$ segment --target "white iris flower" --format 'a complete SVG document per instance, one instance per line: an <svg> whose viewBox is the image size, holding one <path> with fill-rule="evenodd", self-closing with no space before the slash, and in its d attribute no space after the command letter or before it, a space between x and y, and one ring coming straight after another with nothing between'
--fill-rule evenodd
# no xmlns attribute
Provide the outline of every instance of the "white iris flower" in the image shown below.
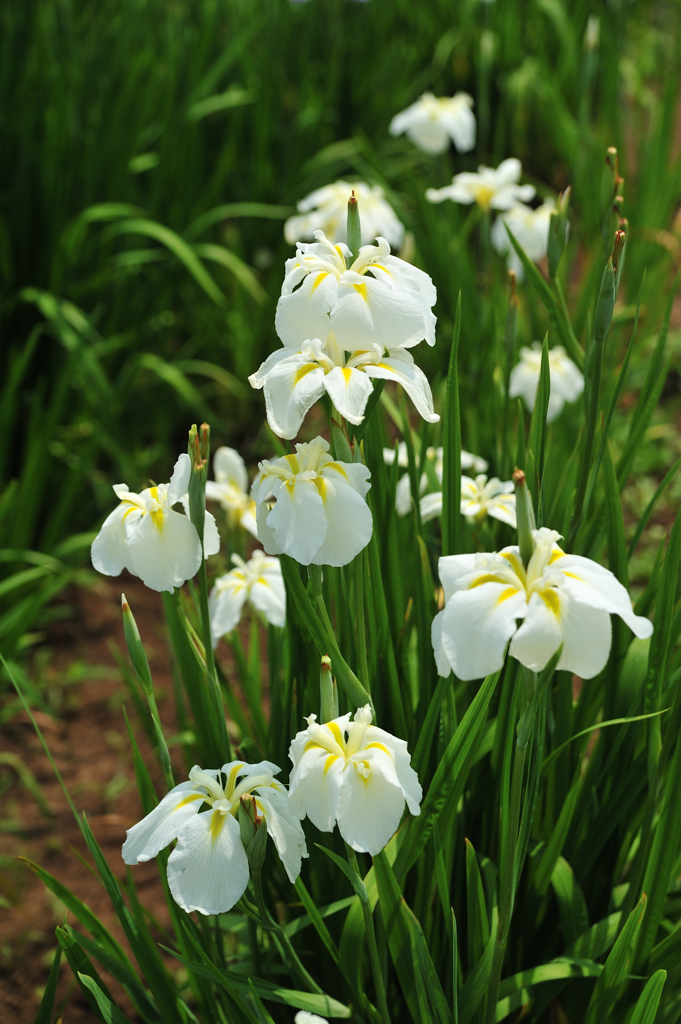
<svg viewBox="0 0 681 1024"><path fill-rule="evenodd" d="M372 515L364 497L370 488L368 468L359 462L351 464L334 461L329 454L329 443L320 436L308 444L296 444L296 453L274 460L261 462L252 490L257 507L257 520L259 539L268 554L288 554L302 564L342 566L349 563L369 542L372 532Z"/></svg>
<svg viewBox="0 0 681 1024"><path fill-rule="evenodd" d="M436 97L430 93L425 93L413 104L393 117L389 129L391 135L398 135L406 132L408 138L420 149L429 154L436 154L444 152L452 140L460 153L471 151L475 147L476 131L476 120L472 111L473 101L471 96L463 92L457 92L454 97Z"/></svg>
<svg viewBox="0 0 681 1024"><path fill-rule="evenodd" d="M425 339L429 345L434 345L436 316L430 311L437 298L436 289L428 275L390 253L390 244L379 236L377 245L364 246L348 268L345 260L351 256L345 243L333 245L321 231L315 231L316 243L298 243L297 256L286 261L286 274L276 312L275 325L278 335L286 347L298 352L309 339L319 339L324 343L332 332L339 347L349 352L372 350L374 346L389 350L412 347Z"/></svg>
<svg viewBox="0 0 681 1024"><path fill-rule="evenodd" d="M454 176L451 184L441 189L428 189L425 196L430 202L438 203L448 200L463 204L477 203L483 210L508 210L522 202L528 202L534 197L536 190L531 184L522 185L518 184L522 169L520 161L514 157L505 160L495 169L480 165L477 173L462 172Z"/></svg>
<svg viewBox="0 0 681 1024"><path fill-rule="evenodd" d="M189 517L173 510L172 506L186 498L191 476L191 462L187 454L181 454L177 461L170 482L146 489L139 494L130 492L125 484L114 485L113 489L120 503L104 522L91 547L91 557L94 568L105 575L118 576L125 567L133 575L139 577L151 590L171 592L197 573L201 560L201 546L198 534ZM204 551L206 557L219 552L220 540L213 515L205 512Z"/></svg>
<svg viewBox="0 0 681 1024"><path fill-rule="evenodd" d="M301 818L307 815L320 831L331 832L337 822L342 838L356 851L377 855L388 842L398 827L406 803L412 815L419 815L422 791L417 774L411 766L406 742L372 725L371 708L367 705L355 713L353 723L347 714L324 724L317 724L315 714L307 717L308 728L296 734L288 753L293 763L289 792L289 809Z"/></svg>
<svg viewBox="0 0 681 1024"><path fill-rule="evenodd" d="M473 479L464 475L461 480L461 512L466 518L478 521L490 516L517 529L516 510L516 503L513 481L501 481L495 477L488 480L486 475L480 474Z"/></svg>
<svg viewBox="0 0 681 1024"><path fill-rule="evenodd" d="M563 346L554 346L549 352L550 394L547 413L547 421L552 422L561 413L566 402L574 402L584 391L584 377L576 365L566 354ZM520 360L510 373L509 397L522 397L531 412L534 408L539 382L541 366L541 346L539 342L534 342L531 348L523 347L520 352Z"/></svg>
<svg viewBox="0 0 681 1024"><path fill-rule="evenodd" d="M371 244L379 236L385 238L394 248L400 248L404 238L404 227L387 201L382 187L361 182L347 182L342 180L315 190L298 203L299 214L285 221L284 230L286 241L293 244L302 239L313 239L315 230L322 230L327 237L347 244L347 213L348 201L354 191L361 213L361 241L363 245Z"/></svg>
<svg viewBox="0 0 681 1024"><path fill-rule="evenodd" d="M439 574L444 588L445 608L433 620L432 639L439 675L447 676L452 669L461 680L481 678L502 668L508 640L510 655L535 672L541 671L562 644L558 667L588 679L596 675L606 666L611 644L611 614L618 614L639 639L652 636L653 626L649 619L635 615L627 591L611 572L588 558L564 553L557 543L561 534L546 528L533 531L534 551L526 570L515 545L499 552L446 556L439 559Z"/></svg>
<svg viewBox="0 0 681 1024"><path fill-rule="evenodd" d="M546 256L547 250L550 216L555 206L554 200L547 200L536 209L523 205L515 206L497 218L491 230L491 240L494 247L499 254L507 256L507 268L515 272L518 279L523 280L524 268L509 238L505 225L506 224L530 260L537 262Z"/></svg>
<svg viewBox="0 0 681 1024"><path fill-rule="evenodd" d="M371 377L394 381L403 387L424 419L432 423L440 421L434 410L432 394L427 378L415 363L410 352L404 349L396 349L386 355L380 346L374 345L367 350L347 353L340 347L331 332L324 344L319 339L307 340L297 352L285 346L271 354L258 371L248 378L254 388L264 388L268 422L274 433L283 438L291 439L296 436L305 416L314 403L327 391L336 410L352 424L360 424L373 387Z"/></svg>
<svg viewBox="0 0 681 1024"><path fill-rule="evenodd" d="M244 605L247 601L256 611L263 614L270 624L281 627L285 625L286 597L279 559L266 555L262 550L255 550L247 563L237 555L231 555L235 568L217 579L209 597L209 613L213 646L217 646L220 638L233 630L240 620Z"/></svg>
<svg viewBox="0 0 681 1024"><path fill-rule="evenodd" d="M423 472L419 483L420 503L420 513L422 521L426 522L440 515L442 511L442 491L426 494L429 482L427 473ZM396 510L401 517L411 512L411 491L409 474L404 474L398 482L396 490ZM443 478L443 447L434 448L429 446L426 451L426 459L432 462L433 474L441 486ZM461 449L461 470L473 469L477 473L483 473L488 467L487 460ZM397 454L398 466L406 468L408 465L408 456L406 442L399 442ZM396 452L392 449L383 448L384 461L391 466L394 462Z"/></svg>
<svg viewBox="0 0 681 1024"><path fill-rule="evenodd" d="M270 761L249 765L242 761L232 761L218 770L193 767L189 773L189 780L174 787L148 815L129 830L121 851L124 863L132 865L149 861L176 838L177 845L169 857L167 871L169 887L175 901L187 912L197 911L205 915L224 913L233 907L245 891L249 876L249 867L236 816L242 796L253 794L257 816L263 818L289 878L293 882L300 874L301 858L309 856L300 822L291 812L285 787L273 777L282 770ZM200 811L204 803L209 808Z"/></svg>
<svg viewBox="0 0 681 1024"><path fill-rule="evenodd" d="M234 449L223 446L216 450L213 462L215 481L206 481L206 499L217 501L227 513L232 528L237 522L257 539L257 528L255 520L255 506L248 492L248 476L245 464L240 454Z"/></svg>

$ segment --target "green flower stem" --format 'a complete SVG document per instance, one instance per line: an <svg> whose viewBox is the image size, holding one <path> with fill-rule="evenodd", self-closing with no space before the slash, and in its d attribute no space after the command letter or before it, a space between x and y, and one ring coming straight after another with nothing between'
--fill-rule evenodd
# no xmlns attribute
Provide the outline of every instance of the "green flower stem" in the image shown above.
<svg viewBox="0 0 681 1024"><path fill-rule="evenodd" d="M226 753L227 758L231 760L231 749L227 732L225 715L219 683L216 672L209 618L207 580L205 561L203 557L203 539L202 541L202 559L198 574L198 583L202 631L202 638L206 662L206 671L212 699L217 718L221 744Z"/></svg>
<svg viewBox="0 0 681 1024"><path fill-rule="evenodd" d="M323 991L310 975L300 960L291 943L290 939L283 928L273 919L265 903L262 882L262 872L255 869L252 873L252 878L258 914L262 927L271 933L287 966L293 977L309 991L322 996Z"/></svg>
<svg viewBox="0 0 681 1024"><path fill-rule="evenodd" d="M355 580L355 600L358 667L360 677L367 687L369 677L367 655L366 632L366 624L364 602L365 562L365 554L363 550L356 557L353 564Z"/></svg>
<svg viewBox="0 0 681 1024"><path fill-rule="evenodd" d="M293 559L283 553L279 558L286 586L317 648L320 655L329 654L332 662L332 670L339 685L357 708L369 704L376 721L375 709L370 695L345 661L338 648L333 631L329 629L330 623L325 627L320 620L304 587Z"/></svg>
<svg viewBox="0 0 681 1024"><path fill-rule="evenodd" d="M391 1024L386 995L384 980L380 962L376 940L371 907L368 901L360 899L364 918L365 930L371 968L379 1011L383 1024ZM361 878L356 853L346 842L346 853L350 868Z"/></svg>
<svg viewBox="0 0 681 1024"><path fill-rule="evenodd" d="M496 1007L498 991L513 910L516 885L516 864L524 770L527 748L532 732L533 720L528 723L526 715L532 703L537 676L522 667L522 698L517 740L513 763L508 821L507 841L500 873L499 896L499 916L497 936L491 973L487 1007L486 1024L494 1024L496 1017Z"/></svg>

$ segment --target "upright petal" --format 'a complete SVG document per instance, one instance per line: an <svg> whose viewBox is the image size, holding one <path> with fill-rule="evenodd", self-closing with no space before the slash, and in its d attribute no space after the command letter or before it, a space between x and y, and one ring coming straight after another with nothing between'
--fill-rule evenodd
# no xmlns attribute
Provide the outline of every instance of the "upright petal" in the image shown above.
<svg viewBox="0 0 681 1024"><path fill-rule="evenodd" d="M324 342L330 330L329 314L336 298L338 281L331 267L327 272L321 270L307 275L298 289L290 294L282 294L278 302L275 319L275 330L285 346L297 349L306 339L319 338Z"/></svg>
<svg viewBox="0 0 681 1024"><path fill-rule="evenodd" d="M241 897L247 887L249 875L248 860L241 840L239 825L231 813L223 814L219 809L201 813L183 827L178 836L178 844L170 856L167 870L169 887L175 901L187 912L197 911L205 915L216 915L230 910Z"/></svg>
<svg viewBox="0 0 681 1024"><path fill-rule="evenodd" d="M245 463L238 451L226 446L220 446L215 453L213 463L214 476L217 481L231 484L243 492L248 491L248 476Z"/></svg>
<svg viewBox="0 0 681 1024"><path fill-rule="evenodd" d="M124 521L125 517L134 511L134 507L128 504L121 503L105 520L91 547L91 558L93 566L100 573L111 576L118 576L124 568L129 568L129 555Z"/></svg>
<svg viewBox="0 0 681 1024"><path fill-rule="evenodd" d="M153 858L166 846L177 837L184 824L197 813L206 796L203 791L198 791L192 782L186 781L173 788L148 815L127 831L127 837L122 849L122 857L125 863L131 865L145 862Z"/></svg>
<svg viewBox="0 0 681 1024"><path fill-rule="evenodd" d="M218 553L220 549L220 536L214 516L209 512L205 510L204 531L204 539L203 537L205 559Z"/></svg>

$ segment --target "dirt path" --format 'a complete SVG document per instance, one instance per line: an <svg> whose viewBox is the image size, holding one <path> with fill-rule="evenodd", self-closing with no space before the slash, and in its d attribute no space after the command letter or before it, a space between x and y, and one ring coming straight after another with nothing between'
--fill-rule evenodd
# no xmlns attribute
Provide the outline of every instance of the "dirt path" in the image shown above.
<svg viewBox="0 0 681 1024"><path fill-rule="evenodd" d="M100 583L95 590L70 592L67 597L75 613L51 631L49 644L35 660L58 716L38 715L39 723L77 809L84 812L117 878L124 879L125 869L119 851L127 829L141 817L122 708L125 704L144 758L160 791L164 789L154 756L134 715L134 710L110 648L112 641L124 650L119 594L124 587L149 652L161 717L166 730L174 731L172 685L165 639L161 597L129 577ZM77 854L91 864L82 836L30 722L24 712L3 727L0 749L17 756L32 770L55 817L48 820L10 766L0 765L0 897L0 1019L5 1024L28 1024L34 1020L56 945L54 928L66 919L76 927L76 920L17 857L27 857L45 868L85 902L125 946L124 938L100 879L89 872ZM144 905L164 927L168 916L156 865L154 861L132 869ZM77 985L72 989L72 973L63 960L56 1006L69 995L61 1017L65 1024L85 1024L94 1018ZM123 994L119 1003L126 1014L135 1021L134 1010ZM122 990L104 971L100 972L118 998Z"/></svg>

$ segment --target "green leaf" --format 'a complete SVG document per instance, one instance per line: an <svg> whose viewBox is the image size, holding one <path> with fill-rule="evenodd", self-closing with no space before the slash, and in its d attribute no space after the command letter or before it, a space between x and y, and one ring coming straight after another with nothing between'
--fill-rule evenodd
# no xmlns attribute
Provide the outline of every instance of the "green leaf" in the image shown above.
<svg viewBox="0 0 681 1024"><path fill-rule="evenodd" d="M581 765L578 765L572 784L564 801L557 821L552 831L537 867L534 879L534 884L539 895L544 895L550 883L554 869L564 845L570 827L580 791L581 777Z"/></svg>
<svg viewBox="0 0 681 1024"><path fill-rule="evenodd" d="M51 1024L53 1010L59 976L59 971L62 952L62 948L59 944L55 951L50 970L47 984L40 1003L34 1022L34 1024Z"/></svg>
<svg viewBox="0 0 681 1024"><path fill-rule="evenodd" d="M466 837L465 841L466 851L466 883L467 931L468 942L467 951L467 962L474 965L481 957L489 941L490 933L486 901L476 853L470 842Z"/></svg>
<svg viewBox="0 0 681 1024"><path fill-rule="evenodd" d="M319 936L336 964L339 964L339 954L338 949L328 930L323 920L322 915L304 885L299 875L294 884L297 892L308 914L309 921L315 928ZM295 934L292 930L287 927L286 930L288 935ZM363 881L361 886L365 887Z"/></svg>
<svg viewBox="0 0 681 1024"><path fill-rule="evenodd" d="M644 894L627 921L605 963L587 1008L585 1024L601 1024L608 1019L611 1011L624 988L633 957L642 922L646 909L647 898Z"/></svg>
<svg viewBox="0 0 681 1024"><path fill-rule="evenodd" d="M423 932L419 923L412 911L404 904L405 911L409 922L412 960L419 1007L423 1024L430 1021L434 1024L452 1024L452 1014L449 1007L427 946Z"/></svg>
<svg viewBox="0 0 681 1024"><path fill-rule="evenodd" d="M368 896L365 884L361 877L357 874L343 858L329 849L318 844L314 844L324 853L337 865L348 879L353 887L360 901L368 905Z"/></svg>
<svg viewBox="0 0 681 1024"><path fill-rule="evenodd" d="M88 954L93 957L124 987L139 1010L145 1022L156 1022L161 1020L159 1013L134 970L124 964L95 942L73 929L69 928L70 935L81 948Z"/></svg>
<svg viewBox="0 0 681 1024"><path fill-rule="evenodd" d="M502 1021L533 998L533 986L544 983L565 979L583 977L601 977L603 966L588 959L572 957L561 957L541 966L524 971L504 979L499 986L499 997L496 1007L496 1022ZM605 1018L599 1023L604 1024Z"/></svg>
<svg viewBox="0 0 681 1024"><path fill-rule="evenodd" d="M379 905L391 956L399 981L413 1020L419 1022L421 1019L412 962L410 928L405 912L406 908L400 888L394 873L383 851L373 858L373 863L379 895Z"/></svg>
<svg viewBox="0 0 681 1024"><path fill-rule="evenodd" d="M486 993L490 992L498 926L498 914L495 906L493 910L489 939L482 955L469 972L468 976L458 995L458 1010L459 1024L469 1024Z"/></svg>
<svg viewBox="0 0 681 1024"><path fill-rule="evenodd" d="M206 260L210 260L226 268L239 282L260 306L268 301L268 295L261 285L254 270L234 253L222 245L203 243L194 245L194 250L198 256Z"/></svg>
<svg viewBox="0 0 681 1024"><path fill-rule="evenodd" d="M605 450L602 463L602 472L606 527L608 542L608 565L610 569L623 586L628 589L629 584L628 565L623 516L619 489L610 444L608 443Z"/></svg>
<svg viewBox="0 0 681 1024"><path fill-rule="evenodd" d="M565 943L569 945L586 930L588 923L587 907L584 895L571 867L564 857L560 856L553 869L551 876L551 882L558 904L559 912Z"/></svg>
<svg viewBox="0 0 681 1024"><path fill-rule="evenodd" d="M442 525L442 556L460 553L461 521L461 434L458 365L458 354L461 326L461 292L458 293L455 321L451 346L446 386L442 436L443 450L443 472L442 487L443 505L441 521Z"/></svg>
<svg viewBox="0 0 681 1024"><path fill-rule="evenodd" d="M658 1009L663 989L667 976L667 972L663 970L658 970L649 979L635 1006L634 1011L628 1024L655 1024Z"/></svg>
<svg viewBox="0 0 681 1024"><path fill-rule="evenodd" d="M286 206L280 206L254 202L246 202L221 205L210 210L199 216L186 231L186 236L191 239L198 237L215 224L232 219L243 218L285 219L295 212L295 208Z"/></svg>
<svg viewBox="0 0 681 1024"><path fill-rule="evenodd" d="M110 997L108 990L99 974L86 955L73 938L68 927L57 927L56 934L59 944L67 960L73 974L84 993L86 999L92 1009L95 1016L98 1020L104 1021L104 1017L99 1008L97 1003L90 990L82 981L83 975L91 977L100 988Z"/></svg>
<svg viewBox="0 0 681 1024"><path fill-rule="evenodd" d="M546 333L542 346L541 366L537 394L531 420L528 442L528 448L534 457L535 475L531 488L533 492L535 511L543 505L540 499L544 469L547 427L547 416L550 392L550 378L548 337ZM538 515L537 520L537 526L543 525Z"/></svg>
<svg viewBox="0 0 681 1024"><path fill-rule="evenodd" d="M214 113L253 103L257 97L252 90L244 89L234 85L226 91L206 97L194 103L188 108L186 116L189 121L196 122Z"/></svg>
<svg viewBox="0 0 681 1024"><path fill-rule="evenodd" d="M421 814L416 818L409 819L404 839L400 841L399 852L395 864L395 875L401 879L415 862L429 838L434 823L448 801L458 802L459 796L463 789L478 746L482 742L488 707L500 676L499 672L486 677L449 742L421 806Z"/></svg>
<svg viewBox="0 0 681 1024"><path fill-rule="evenodd" d="M658 500L666 489L672 482L678 471L681 467L681 456L674 463L662 480L647 505L639 521L638 525L630 543L628 551L628 558L631 558L640 540L654 510Z"/></svg>
<svg viewBox="0 0 681 1024"><path fill-rule="evenodd" d="M291 1006L296 1009L306 1010L321 1016L335 1018L346 1018L351 1016L350 1008L329 996L287 989L258 978L249 978L243 974L190 960L163 945L163 948L193 972L214 981L218 980L226 991L235 990L240 993L249 994L251 982L260 998Z"/></svg>
<svg viewBox="0 0 681 1024"><path fill-rule="evenodd" d="M77 976L83 986L91 992L95 999L102 1017L107 1024L132 1024L129 1020L115 1005L97 984L93 978L86 974L78 973Z"/></svg>

